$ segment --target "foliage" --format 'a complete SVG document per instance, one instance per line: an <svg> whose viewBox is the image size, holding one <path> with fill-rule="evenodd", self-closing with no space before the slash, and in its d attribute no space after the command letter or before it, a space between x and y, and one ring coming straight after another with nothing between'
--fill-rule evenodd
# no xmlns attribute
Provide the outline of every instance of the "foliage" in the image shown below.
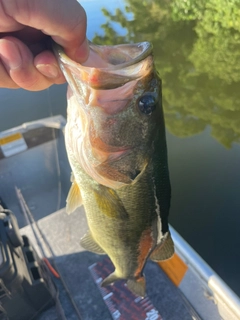
<svg viewBox="0 0 240 320"><path fill-rule="evenodd" d="M154 47L155 63L163 82L163 98L166 124L169 131L178 136L184 137L199 133L209 125L212 129L212 134L216 139L229 148L233 142L240 142L240 0L146 0L142 2L135 0L126 0L126 11L117 10L113 15L105 9L103 11L107 21L102 27L104 31L104 36L96 35L93 41L100 44L112 44L128 42L137 42L147 40L152 42ZM117 22L127 33L123 36L119 36L114 27Z"/></svg>

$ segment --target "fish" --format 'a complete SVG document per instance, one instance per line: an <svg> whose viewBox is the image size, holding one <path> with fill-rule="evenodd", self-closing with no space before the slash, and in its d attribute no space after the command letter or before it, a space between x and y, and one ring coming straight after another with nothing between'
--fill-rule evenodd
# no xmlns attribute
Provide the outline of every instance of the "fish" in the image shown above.
<svg viewBox="0 0 240 320"><path fill-rule="evenodd" d="M81 241L81 246L88 251L98 254L107 254L116 269L101 282L103 287L125 278L128 288L135 294L144 298L146 291L146 282L143 271L148 259L155 261L167 260L174 255L174 245L169 229L168 223L171 195L171 189L168 166L166 138L162 102L161 81L154 64L153 49L152 44L146 41L138 43L102 46L89 42L90 52L89 58L85 63L80 64L70 59L61 47L55 44L54 51L68 84L67 101L67 123L65 129L65 141L68 157L72 171L71 180L72 184L67 199L66 210L68 215L83 204L85 210L89 229Z"/></svg>

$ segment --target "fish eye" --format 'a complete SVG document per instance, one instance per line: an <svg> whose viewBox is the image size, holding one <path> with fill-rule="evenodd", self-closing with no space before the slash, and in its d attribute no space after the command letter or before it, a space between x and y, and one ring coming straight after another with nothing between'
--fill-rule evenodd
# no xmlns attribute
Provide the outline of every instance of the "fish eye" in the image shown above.
<svg viewBox="0 0 240 320"><path fill-rule="evenodd" d="M143 113L147 115L149 115L154 111L156 107L156 103L157 103L155 98L154 95L149 94L145 94L139 99L138 104L139 110Z"/></svg>

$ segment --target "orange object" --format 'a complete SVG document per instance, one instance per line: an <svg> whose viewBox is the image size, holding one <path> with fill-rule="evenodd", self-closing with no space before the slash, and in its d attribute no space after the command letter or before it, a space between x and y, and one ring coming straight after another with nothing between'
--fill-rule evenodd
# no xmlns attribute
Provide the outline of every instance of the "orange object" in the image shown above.
<svg viewBox="0 0 240 320"><path fill-rule="evenodd" d="M167 275L173 283L177 286L179 286L180 283L184 277L185 274L188 269L188 267L182 259L175 253L174 254L170 259L163 261L158 262L158 264L161 268Z"/></svg>
<svg viewBox="0 0 240 320"><path fill-rule="evenodd" d="M44 257L43 260L52 274L57 278L60 278L60 275L58 273L53 267L50 263L47 258Z"/></svg>

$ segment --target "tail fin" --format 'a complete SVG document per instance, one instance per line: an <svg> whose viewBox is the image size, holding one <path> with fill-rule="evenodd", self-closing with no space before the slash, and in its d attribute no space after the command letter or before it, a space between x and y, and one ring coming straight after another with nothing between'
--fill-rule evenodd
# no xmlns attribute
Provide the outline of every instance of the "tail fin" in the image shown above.
<svg viewBox="0 0 240 320"><path fill-rule="evenodd" d="M143 297L145 297L146 285L145 279L144 276L143 276L136 279L129 279L127 282L127 287L136 295ZM112 273L102 281L101 286L104 287L114 283L114 282L118 280L122 280L122 278L118 277L114 272Z"/></svg>
<svg viewBox="0 0 240 320"><path fill-rule="evenodd" d="M145 297L146 289L146 282L144 276L141 277L137 279L130 279L127 281L127 285L130 290L135 294L142 297Z"/></svg>

